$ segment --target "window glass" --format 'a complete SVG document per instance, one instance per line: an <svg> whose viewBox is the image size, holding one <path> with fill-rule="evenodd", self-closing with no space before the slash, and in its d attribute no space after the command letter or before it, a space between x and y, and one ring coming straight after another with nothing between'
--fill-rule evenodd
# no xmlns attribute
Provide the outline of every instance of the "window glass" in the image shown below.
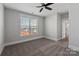
<svg viewBox="0 0 79 59"><path fill-rule="evenodd" d="M37 19L32 19L25 16L21 16L20 20L21 22L21 29L20 34L21 36L25 36L37 33L37 27L38 23L37 25Z"/></svg>

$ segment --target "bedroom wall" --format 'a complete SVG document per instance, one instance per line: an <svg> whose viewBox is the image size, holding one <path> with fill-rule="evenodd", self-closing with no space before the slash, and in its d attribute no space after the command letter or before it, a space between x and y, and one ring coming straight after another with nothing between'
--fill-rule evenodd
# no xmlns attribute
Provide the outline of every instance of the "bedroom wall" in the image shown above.
<svg viewBox="0 0 79 59"><path fill-rule="evenodd" d="M2 4L0 2L0 55L2 51L4 46L4 8Z"/></svg>
<svg viewBox="0 0 79 59"><path fill-rule="evenodd" d="M6 37L5 41L5 45L8 45L20 42L25 41L33 40L34 39L38 38L43 37L43 18L38 16L31 15L26 13L15 10L7 8L5 8L5 21L6 19L5 24L5 28L6 26L5 31L5 39ZM39 25L38 26L39 34L32 35L24 37L21 37L20 34L20 17L19 19L20 15L25 15L32 18L37 18L38 20Z"/></svg>
<svg viewBox="0 0 79 59"><path fill-rule="evenodd" d="M53 12L51 16L50 14L50 16L46 17L45 22L45 37L46 37L53 40L57 40L57 12Z"/></svg>
<svg viewBox="0 0 79 59"><path fill-rule="evenodd" d="M76 4L71 4L69 8L69 17L70 23L69 28L70 26L69 30L70 34L69 32L70 36L69 34L70 38L69 43L69 48L79 51L79 4L78 3Z"/></svg>

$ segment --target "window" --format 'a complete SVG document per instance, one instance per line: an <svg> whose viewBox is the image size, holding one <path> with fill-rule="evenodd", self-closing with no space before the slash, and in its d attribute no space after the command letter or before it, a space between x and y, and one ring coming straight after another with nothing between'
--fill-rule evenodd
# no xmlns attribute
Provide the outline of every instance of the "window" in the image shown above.
<svg viewBox="0 0 79 59"><path fill-rule="evenodd" d="M30 21L30 26L31 34L33 34L37 32L37 21L38 20L34 19Z"/></svg>
<svg viewBox="0 0 79 59"><path fill-rule="evenodd" d="M21 28L20 35L22 36L26 36L37 33L37 19L32 19L25 16L21 16L20 20L21 22Z"/></svg>

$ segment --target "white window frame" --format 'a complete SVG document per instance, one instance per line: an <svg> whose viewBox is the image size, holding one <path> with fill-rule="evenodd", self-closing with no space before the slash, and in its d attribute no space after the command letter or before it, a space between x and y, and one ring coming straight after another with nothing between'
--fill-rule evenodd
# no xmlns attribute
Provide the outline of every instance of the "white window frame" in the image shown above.
<svg viewBox="0 0 79 59"><path fill-rule="evenodd" d="M36 18L32 18L27 16L22 16L21 14L20 19L20 28L22 29L21 21L23 20L21 20L22 18L23 17L29 18L29 33L31 34L27 35L25 36L27 36L35 34L38 34L39 31L38 26L38 19ZM37 32L35 33L31 33L31 24L30 26L31 22L30 24L31 20L35 20L36 19L37 23L37 28L36 26L37 31L36 29Z"/></svg>

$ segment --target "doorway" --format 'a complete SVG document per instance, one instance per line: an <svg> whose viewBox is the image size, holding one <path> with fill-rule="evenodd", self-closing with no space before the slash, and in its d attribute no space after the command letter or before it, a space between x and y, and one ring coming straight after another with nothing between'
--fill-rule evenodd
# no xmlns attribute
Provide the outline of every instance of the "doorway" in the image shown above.
<svg viewBox="0 0 79 59"><path fill-rule="evenodd" d="M62 39L70 37L69 36L69 13L67 12L61 12L63 13L59 12L57 15L57 39Z"/></svg>

